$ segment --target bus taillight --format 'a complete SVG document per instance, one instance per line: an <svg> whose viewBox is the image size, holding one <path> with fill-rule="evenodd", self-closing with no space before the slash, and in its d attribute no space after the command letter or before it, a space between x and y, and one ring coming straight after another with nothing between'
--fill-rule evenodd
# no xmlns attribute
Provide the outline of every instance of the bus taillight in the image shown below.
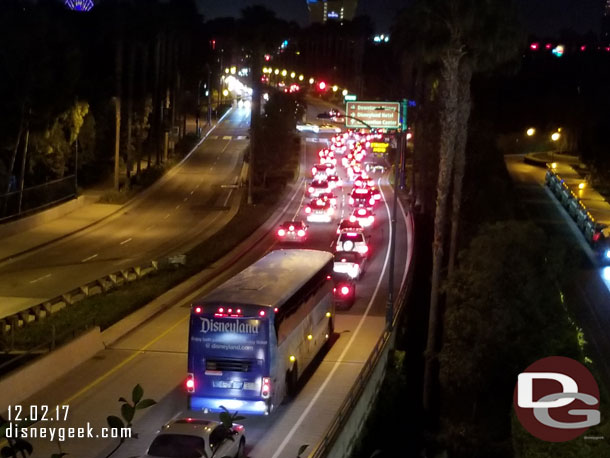
<svg viewBox="0 0 610 458"><path fill-rule="evenodd" d="M265 316L265 312L264 310L260 310L259 312L259 316L263 317Z"/></svg>
<svg viewBox="0 0 610 458"><path fill-rule="evenodd" d="M199 306L196 306L194 309L195 314L201 314L202 310L203 309Z"/></svg>
<svg viewBox="0 0 610 458"><path fill-rule="evenodd" d="M265 399L269 398L271 389L271 382L269 377L263 377L262 380L261 396Z"/></svg>
<svg viewBox="0 0 610 458"><path fill-rule="evenodd" d="M187 376L187 378L185 384L187 391L187 392L192 393L195 391L195 385L194 374L190 373Z"/></svg>

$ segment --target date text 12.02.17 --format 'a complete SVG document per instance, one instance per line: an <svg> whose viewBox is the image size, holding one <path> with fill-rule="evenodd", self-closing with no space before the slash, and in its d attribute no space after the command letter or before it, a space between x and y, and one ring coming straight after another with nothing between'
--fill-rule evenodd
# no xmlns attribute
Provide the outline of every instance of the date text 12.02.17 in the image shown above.
<svg viewBox="0 0 610 458"><path fill-rule="evenodd" d="M33 422L44 421L66 421L68 416L69 409L69 405L58 405L54 407L46 405L32 405L28 406L16 405L9 405L7 414L9 422L29 421Z"/></svg>

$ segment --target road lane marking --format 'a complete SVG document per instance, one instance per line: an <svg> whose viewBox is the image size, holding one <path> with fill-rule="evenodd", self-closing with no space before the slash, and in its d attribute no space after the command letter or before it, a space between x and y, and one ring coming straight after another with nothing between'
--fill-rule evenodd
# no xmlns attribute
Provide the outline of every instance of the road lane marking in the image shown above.
<svg viewBox="0 0 610 458"><path fill-rule="evenodd" d="M139 355L144 353L149 348L176 328L190 317L190 313L183 317L166 330L128 357L107 372L91 382L69 398L63 401L60 405L67 405L100 383L119 370Z"/></svg>
<svg viewBox="0 0 610 458"><path fill-rule="evenodd" d="M232 138L232 136L223 136L223 138L221 139L226 140L231 140Z"/></svg>
<svg viewBox="0 0 610 458"><path fill-rule="evenodd" d="M302 413L290 430L271 458L278 458L284 450L296 431L300 426L334 375L345 356L350 349L365 321L367 317L380 288L388 264L390 252L390 242L392 238L391 215L389 208L382 190L380 189L388 215L389 235L388 242L386 248L386 254L381 273L374 291L368 304L356 328L346 346L333 366L330 372L318 389L315 394Z"/></svg>
<svg viewBox="0 0 610 458"><path fill-rule="evenodd" d="M82 260L81 262L86 262L95 258L99 255L98 254L94 254L94 255L88 257Z"/></svg>
<svg viewBox="0 0 610 458"><path fill-rule="evenodd" d="M189 193L192 195L194 194L195 190L193 190Z"/></svg>
<svg viewBox="0 0 610 458"><path fill-rule="evenodd" d="M170 214L169 213L165 215L163 219L165 219L169 218Z"/></svg>
<svg viewBox="0 0 610 458"><path fill-rule="evenodd" d="M185 202L188 201L188 197L186 197L182 200Z"/></svg>
<svg viewBox="0 0 610 458"><path fill-rule="evenodd" d="M182 204L179 204L175 207L177 210L180 209L181 205Z"/></svg>
<svg viewBox="0 0 610 458"><path fill-rule="evenodd" d="M146 228L145 227L145 231L147 231L155 227L155 224L153 224L151 225Z"/></svg>
<svg viewBox="0 0 610 458"><path fill-rule="evenodd" d="M30 284L37 283L37 282L47 278L51 276L51 274L50 273L45 275L32 280L29 282Z"/></svg>
<svg viewBox="0 0 610 458"><path fill-rule="evenodd" d="M131 237L121 242L120 245L123 245L130 242L132 239Z"/></svg>

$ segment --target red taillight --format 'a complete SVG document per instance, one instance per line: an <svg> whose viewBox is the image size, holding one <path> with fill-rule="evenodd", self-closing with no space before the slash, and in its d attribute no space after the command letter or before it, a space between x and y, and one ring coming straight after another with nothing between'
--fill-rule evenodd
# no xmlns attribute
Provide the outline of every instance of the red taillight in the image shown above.
<svg viewBox="0 0 610 458"><path fill-rule="evenodd" d="M317 171L317 169L318 168L314 167L312 169L312 174L313 174L315 175Z"/></svg>
<svg viewBox="0 0 610 458"><path fill-rule="evenodd" d="M313 187L309 187L309 193L313 193L314 192L314 188Z"/></svg>
<svg viewBox="0 0 610 458"><path fill-rule="evenodd" d="M189 373L186 380L185 385L187 392L192 393L195 391L195 384L194 375L191 373Z"/></svg>
<svg viewBox="0 0 610 458"><path fill-rule="evenodd" d="M292 225L290 225L289 228L290 231L294 231L294 226Z"/></svg>
<svg viewBox="0 0 610 458"><path fill-rule="evenodd" d="M282 237L285 236L286 232L284 229L279 229L277 233L278 235L278 236Z"/></svg>
<svg viewBox="0 0 610 458"><path fill-rule="evenodd" d="M329 207L327 210L327 214L331 215L335 212L334 211L333 207Z"/></svg>
<svg viewBox="0 0 610 458"><path fill-rule="evenodd" d="M308 205L306 208L305 206L305 213L307 213L307 214L311 213L311 209Z"/></svg>
<svg viewBox="0 0 610 458"><path fill-rule="evenodd" d="M304 237L305 235L305 231L301 229L301 231L300 229L297 233L297 235L300 237Z"/></svg>
<svg viewBox="0 0 610 458"><path fill-rule="evenodd" d="M336 205L336 198L331 198L330 201L332 205Z"/></svg>
<svg viewBox="0 0 610 458"><path fill-rule="evenodd" d="M363 252L361 253L367 253L368 251L368 246L364 246L361 251Z"/></svg>
<svg viewBox="0 0 610 458"><path fill-rule="evenodd" d="M259 316L263 317L265 316L265 312L264 310L260 310L259 312Z"/></svg>
<svg viewBox="0 0 610 458"><path fill-rule="evenodd" d="M347 286L342 286L340 289L341 294L344 295L344 296L349 294L350 292L350 288Z"/></svg>
<svg viewBox="0 0 610 458"><path fill-rule="evenodd" d="M202 310L203 309L199 306L196 306L194 309L195 314L201 314Z"/></svg>
<svg viewBox="0 0 610 458"><path fill-rule="evenodd" d="M354 199L355 198L351 197L349 199L349 204L352 205L354 204Z"/></svg>
<svg viewBox="0 0 610 458"><path fill-rule="evenodd" d="M372 205L375 203L375 199L374 198L370 198L369 200L369 204Z"/></svg>
<svg viewBox="0 0 610 458"><path fill-rule="evenodd" d="M358 211L358 215L362 216L366 214L366 210L362 209L359 209Z"/></svg>
<svg viewBox="0 0 610 458"><path fill-rule="evenodd" d="M593 242L598 242L600 238L601 234L600 232L597 232L593 234L592 239Z"/></svg>
<svg viewBox="0 0 610 458"><path fill-rule="evenodd" d="M220 307L219 309L218 307L218 313L224 313L224 308Z"/></svg>
<svg viewBox="0 0 610 458"><path fill-rule="evenodd" d="M352 214L349 218L350 223L351 222L355 222L356 221L356 217L353 215Z"/></svg>
<svg viewBox="0 0 610 458"><path fill-rule="evenodd" d="M332 278L331 275L327 275L326 279L327 277L327 280L330 280Z"/></svg>
<svg viewBox="0 0 610 458"><path fill-rule="evenodd" d="M278 308L276 308L278 307L274 308L274 312L277 313L278 312Z"/></svg>
<svg viewBox="0 0 610 458"><path fill-rule="evenodd" d="M271 381L269 377L263 377L262 380L261 397L265 399L269 398L271 390Z"/></svg>

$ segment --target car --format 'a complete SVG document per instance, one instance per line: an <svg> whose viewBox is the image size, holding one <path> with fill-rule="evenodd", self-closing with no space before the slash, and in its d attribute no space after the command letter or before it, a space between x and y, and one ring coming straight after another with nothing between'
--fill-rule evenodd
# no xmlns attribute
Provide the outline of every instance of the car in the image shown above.
<svg viewBox="0 0 610 458"><path fill-rule="evenodd" d="M305 208L306 217L308 222L331 222L334 216L334 208L330 202L319 198L315 198Z"/></svg>
<svg viewBox="0 0 610 458"><path fill-rule="evenodd" d="M355 208L349 218L352 221L356 221L364 228L370 227L374 222L374 215L370 209L360 207L362 208Z"/></svg>
<svg viewBox="0 0 610 458"><path fill-rule="evenodd" d="M340 234L341 232L348 231L348 232L361 231L363 230L363 228L358 221L354 219L352 222L352 220L348 218L349 219L343 219L339 224L337 228L337 234Z"/></svg>
<svg viewBox="0 0 610 458"><path fill-rule="evenodd" d="M342 187L343 183L343 181L336 175L332 175L327 177L327 179L331 188L338 188Z"/></svg>
<svg viewBox="0 0 610 458"><path fill-rule="evenodd" d="M369 186L368 188L371 192L375 200L379 201L382 199L382 195L380 189L376 186Z"/></svg>
<svg viewBox="0 0 610 458"><path fill-rule="evenodd" d="M359 280L364 273L366 262L366 257L356 252L336 252L334 258L333 270L335 273L344 274L355 280Z"/></svg>
<svg viewBox="0 0 610 458"><path fill-rule="evenodd" d="M336 252L355 252L364 256L368 255L369 250L368 246L367 239L362 231L358 231L350 232L346 231L339 234L336 244L335 249Z"/></svg>
<svg viewBox="0 0 610 458"><path fill-rule="evenodd" d="M333 207L333 208L337 209L337 197L331 192L325 192L327 193L322 193L317 197L325 201L329 201Z"/></svg>
<svg viewBox="0 0 610 458"><path fill-rule="evenodd" d="M319 132L322 133L340 133L341 129L331 124L323 124L319 126Z"/></svg>
<svg viewBox="0 0 610 458"><path fill-rule="evenodd" d="M355 207L360 207L371 208L375 205L377 201L374 196L372 192L367 188L361 188L355 187L352 191L349 196L348 200L349 204Z"/></svg>
<svg viewBox="0 0 610 458"><path fill-rule="evenodd" d="M365 170L370 173L382 173L384 172L386 168L384 165L375 163L365 163Z"/></svg>
<svg viewBox="0 0 610 458"><path fill-rule="evenodd" d="M318 197L322 193L330 192L331 189L328 181L324 179L317 180L317 179L311 182L307 189L309 197Z"/></svg>
<svg viewBox="0 0 610 458"><path fill-rule="evenodd" d="M311 170L313 175L314 175L319 172L324 171L328 175L336 175L336 169L335 164L334 164L330 162L325 162L327 163L319 163L314 165Z"/></svg>
<svg viewBox="0 0 610 458"><path fill-rule="evenodd" d="M333 296L333 303L337 309L348 309L352 307L355 302L356 294L356 285L354 280L347 275L341 274L334 274L333 277L334 281Z"/></svg>
<svg viewBox="0 0 610 458"><path fill-rule="evenodd" d="M278 239L281 241L292 242L303 242L307 239L308 231L308 226L302 221L298 220L296 221L287 221L281 224L278 229L277 232Z"/></svg>
<svg viewBox="0 0 610 458"><path fill-rule="evenodd" d="M311 132L318 133L320 130L318 125L316 124L310 123L306 123L304 124L297 124L296 127L297 131L302 132Z"/></svg>
<svg viewBox="0 0 610 458"><path fill-rule="evenodd" d="M226 457L245 458L245 430L243 426L233 423L231 428L226 427L223 423L218 421L189 418L183 418L171 421L163 426L149 447L145 458L155 457L160 458L179 458L190 457L194 458L207 457Z"/></svg>

